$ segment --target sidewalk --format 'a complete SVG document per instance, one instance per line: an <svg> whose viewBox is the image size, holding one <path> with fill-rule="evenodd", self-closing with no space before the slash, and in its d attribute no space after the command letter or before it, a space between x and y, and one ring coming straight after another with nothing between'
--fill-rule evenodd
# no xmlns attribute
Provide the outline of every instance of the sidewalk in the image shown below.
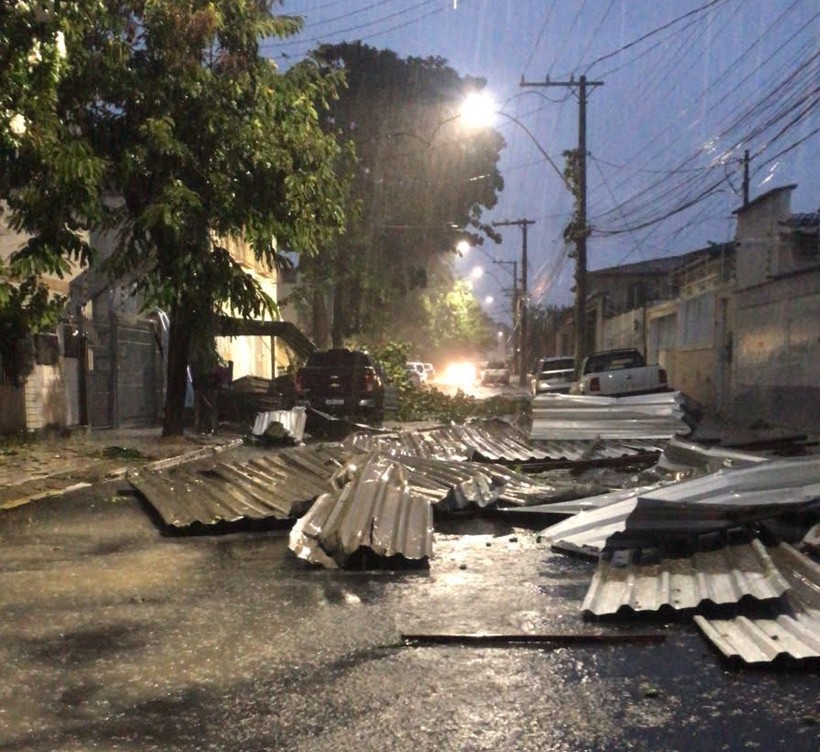
<svg viewBox="0 0 820 752"><path fill-rule="evenodd" d="M162 437L160 427L135 429L113 430L76 431L66 436L51 436L21 439L10 437L0 437L0 510L13 508L28 502L59 495L103 481L122 478L128 470L161 460L184 461L241 443L242 437L233 433L219 433L212 435L187 434L181 437Z"/></svg>

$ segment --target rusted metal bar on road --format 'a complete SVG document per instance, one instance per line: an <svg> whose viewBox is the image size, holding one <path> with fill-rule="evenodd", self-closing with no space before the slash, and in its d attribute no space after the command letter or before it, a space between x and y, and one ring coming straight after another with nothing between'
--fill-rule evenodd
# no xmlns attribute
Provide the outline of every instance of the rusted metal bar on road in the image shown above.
<svg viewBox="0 0 820 752"><path fill-rule="evenodd" d="M428 646L445 645L455 645L485 647L534 647L554 645L559 646L618 644L635 643L652 643L664 641L667 635L659 632L643 632L639 633L557 633L525 634L483 633L463 634L442 633L436 634L401 634L401 640L407 645L424 645Z"/></svg>

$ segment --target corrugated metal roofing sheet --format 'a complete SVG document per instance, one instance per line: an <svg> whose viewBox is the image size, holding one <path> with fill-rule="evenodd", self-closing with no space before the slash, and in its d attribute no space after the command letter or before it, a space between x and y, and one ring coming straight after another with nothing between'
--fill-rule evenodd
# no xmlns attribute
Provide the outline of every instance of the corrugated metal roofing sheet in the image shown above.
<svg viewBox="0 0 820 752"><path fill-rule="evenodd" d="M333 477L348 459L336 445L322 445L317 447L301 447L285 450L252 460L246 463L228 460L214 464L206 469L183 466L165 471L142 470L128 474L129 481L155 509L167 527L188 528L195 524L210 525L241 520L284 519L301 514L309 503L319 495L333 489Z"/></svg>
<svg viewBox="0 0 820 752"><path fill-rule="evenodd" d="M677 434L686 435L691 430L684 420L683 398L677 391L656 394L617 398L580 395L547 395L536 397L532 403L532 426L530 432L530 440L585 440L598 438L609 439L667 439Z"/></svg>
<svg viewBox="0 0 820 752"><path fill-rule="evenodd" d="M590 439L586 440L559 440L531 443L523 432L511 424L498 420L493 420L407 432L403 431L385 434L357 433L348 437L345 444L355 450L365 452L378 451L391 457L412 456L439 460L495 462L518 464L527 469L567 466L582 462L595 463L660 454L667 442L649 439L613 440Z"/></svg>
<svg viewBox="0 0 820 752"><path fill-rule="evenodd" d="M767 663L785 657L799 661L820 658L820 565L785 543L769 551L772 559L791 587L772 608L769 615L740 615L732 619L711 619L701 615L695 616L695 621L704 634L727 658L739 658L749 664Z"/></svg>
<svg viewBox="0 0 820 752"><path fill-rule="evenodd" d="M367 547L380 556L389 557L397 555L413 560L426 559L432 552L433 515L431 504L426 497L415 494L406 477L406 470L400 463L383 457L371 456L357 471L355 476L341 490L320 496L306 514L298 520L291 531L290 548L301 558L330 567L343 563L349 556L362 547Z"/></svg>
<svg viewBox="0 0 820 752"><path fill-rule="evenodd" d="M773 460L748 467L721 471L695 479L667 485L591 511L583 512L548 528L543 532L544 538L557 547L595 554L608 546L626 548L656 545L658 538L694 535L718 531L777 514L785 508L806 505L820 498L820 458L806 457L783 460Z"/></svg>
<svg viewBox="0 0 820 752"><path fill-rule="evenodd" d="M761 600L778 598L789 586L771 559L764 545L758 539L748 543L726 546L716 550L698 552L686 557L660 558L657 553L646 550L619 551L601 558L582 606L583 611L596 616L613 615L622 609L637 612L654 612L665 606L676 610L693 609L704 601L718 605L736 603L746 596Z"/></svg>

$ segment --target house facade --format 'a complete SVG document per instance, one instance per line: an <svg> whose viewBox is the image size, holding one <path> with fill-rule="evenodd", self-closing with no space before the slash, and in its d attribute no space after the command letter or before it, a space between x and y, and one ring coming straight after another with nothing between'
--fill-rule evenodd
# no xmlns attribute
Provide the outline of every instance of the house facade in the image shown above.
<svg viewBox="0 0 820 752"><path fill-rule="evenodd" d="M735 240L662 260L591 272L587 310L594 324L591 346L595 350L634 346L667 369L671 384L716 414L740 423L759 421L816 432L820 426L820 256L818 252L819 213L791 214L790 201L794 184L770 190L735 212L737 222ZM567 336L566 325L558 336Z"/></svg>
<svg viewBox="0 0 820 752"><path fill-rule="evenodd" d="M143 300L134 292L136 278L113 280L91 268L62 279L43 279L55 293L67 295L69 300L64 320L53 332L32 337L33 368L22 384L14 384L0 374L0 433L27 433L51 427L63 428L81 425L104 428L153 425L161 421L164 406L168 319L164 311L144 311ZM289 367L291 351L280 338L263 332L217 337L217 349L222 358L233 363L233 379L245 376L273 379ZM267 295L276 302L278 289L276 272L257 262L251 249L240 240L227 240L228 250L248 274L252 275ZM26 241L3 226L0 230L0 251L5 259ZM107 258L118 239L114 233L93 234L91 241L100 258Z"/></svg>

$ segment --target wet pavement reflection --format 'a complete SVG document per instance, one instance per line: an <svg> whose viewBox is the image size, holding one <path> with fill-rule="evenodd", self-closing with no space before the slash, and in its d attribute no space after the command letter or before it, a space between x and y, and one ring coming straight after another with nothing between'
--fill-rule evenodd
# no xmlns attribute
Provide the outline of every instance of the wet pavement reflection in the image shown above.
<svg viewBox="0 0 820 752"><path fill-rule="evenodd" d="M550 552L534 530L509 526L485 517L465 516L438 521L430 566L392 571L326 571L297 560L287 548L287 530L168 539L160 535L134 497L108 497L93 492L0 515L0 747L4 750L225 750L360 751L521 750L719 750L784 749L800 752L817 749L820 677L810 671L731 671L688 622L621 625L584 621L579 610L594 564ZM401 633L629 633L649 630L663 634L661 642L528 647L403 646Z"/></svg>

